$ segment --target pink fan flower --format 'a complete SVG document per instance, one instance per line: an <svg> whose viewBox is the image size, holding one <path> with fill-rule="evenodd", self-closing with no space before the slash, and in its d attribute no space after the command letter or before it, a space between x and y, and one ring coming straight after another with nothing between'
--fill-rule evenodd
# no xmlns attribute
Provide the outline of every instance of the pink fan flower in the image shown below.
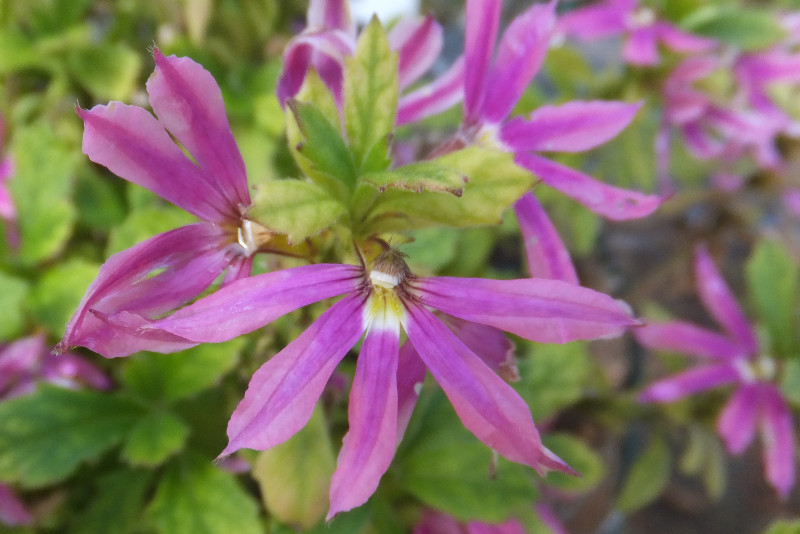
<svg viewBox="0 0 800 534"><path fill-rule="evenodd" d="M244 447L263 450L283 442L305 425L328 379L340 361L365 333L349 400L349 433L345 437L331 487L329 517L364 503L374 491L390 463L416 397L416 388L426 367L442 387L465 426L490 447L512 461L528 465L542 473L550 469L571 470L542 445L525 401L469 347L483 346L483 341L462 341L430 309L436 310L460 320L500 329L538 342L562 342L616 335L634 322L624 305L603 294L557 280L530 279L507 281L449 278L414 278L398 252L387 249L373 261L370 268L330 264L310 265L255 276L235 282L155 323L154 327L195 342L219 342L252 331L294 309L330 297L345 295L294 341L264 364L254 375L245 396L233 414L228 427L229 444L220 455L224 456ZM401 327L409 339L402 349L399 345Z"/></svg>
<svg viewBox="0 0 800 534"><path fill-rule="evenodd" d="M62 387L75 388L87 386L97 389L107 389L112 385L107 375L80 356L68 353L57 356L53 355L46 348L44 335L40 334L18 340L12 343L0 347L0 402L18 396L30 393L35 389L38 383L45 382L56 384ZM11 526L30 524L33 520L31 514L9 486L0 484L0 523Z"/></svg>
<svg viewBox="0 0 800 534"><path fill-rule="evenodd" d="M146 84L155 117L143 108L116 102L77 112L85 124L83 150L90 158L124 179L148 189L203 220L160 234L110 257L101 268L68 325L59 350L75 345L85 346L108 357L124 356L140 350L173 351L193 345L173 335L151 329L146 337L131 331L143 322L175 309L198 295L225 271L225 284L250 275L253 253L270 250L276 237L245 217L251 202L244 165L227 120L221 92L211 74L189 58L166 57L155 48L156 69ZM141 323L120 327L125 317ZM189 152L191 158L184 153L181 146Z"/></svg>
<svg viewBox="0 0 800 534"><path fill-rule="evenodd" d="M310 0L306 29L289 42L284 53L284 66L278 82L277 95L282 105L299 91L308 69L313 67L333 93L337 102L341 103L342 96L344 59L354 54L357 38L356 27L350 16L347 0ZM442 27L431 17L402 18L387 34L391 48L399 53L399 82L401 93L405 91L422 77L433 65L443 46ZM443 111L458 103L463 96L463 61L459 59L440 77L433 82L400 96L397 125L406 124Z"/></svg>
<svg viewBox="0 0 800 534"><path fill-rule="evenodd" d="M782 497L786 497L795 483L795 441L792 414L774 381L775 364L773 360L761 354L755 333L705 249L700 246L696 252L695 274L697 279L697 288L704 306L723 329L721 333L681 321L648 324L634 331L636 338L647 347L685 354L702 360L704 364L652 384L643 391L639 399L645 402L670 402L698 392L729 384L735 384L735 390L720 415L717 428L729 451L735 454L741 453L753 439L757 426L761 429L766 477Z"/></svg>
<svg viewBox="0 0 800 534"><path fill-rule="evenodd" d="M640 105L621 102L577 101L555 106L542 106L527 117L509 117L515 104L531 80L540 69L556 26L555 1L534 5L514 20L505 32L492 59L500 19L501 0L469 0L467 4L464 89L464 120L460 130L448 148L478 143L485 143L515 154L515 162L533 173L546 184L557 189L606 218L617 220L641 217L649 214L660 205L660 197L625 190L604 184L591 177L541 156L539 152L579 152L591 149L613 138L631 122ZM525 205L515 208L519 217L526 217L520 211Z"/></svg>
<svg viewBox="0 0 800 534"><path fill-rule="evenodd" d="M589 41L621 35L625 35L625 43L623 49L623 57L627 63L639 66L656 66L660 60L658 46L660 44L675 52L693 54L708 51L717 44L714 40L690 34L665 21L659 20L657 14L652 8L640 5L638 0L603 0L564 14L559 23L560 30L568 36Z"/></svg>

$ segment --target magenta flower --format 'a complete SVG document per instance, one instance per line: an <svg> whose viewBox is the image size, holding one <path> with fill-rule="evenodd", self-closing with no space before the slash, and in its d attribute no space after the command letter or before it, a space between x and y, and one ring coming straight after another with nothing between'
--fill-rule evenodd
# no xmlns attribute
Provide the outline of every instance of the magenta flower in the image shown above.
<svg viewBox="0 0 800 534"><path fill-rule="evenodd" d="M13 163L10 157L4 157L4 134L5 130L2 118L0 118L0 218L9 223L14 223L16 219L16 208L12 198L5 184L11 177L14 171Z"/></svg>
<svg viewBox="0 0 800 534"><path fill-rule="evenodd" d="M77 109L85 125L83 150L91 160L104 166L122 178L146 188L195 215L203 221L160 234L110 257L101 268L68 325L58 350L74 345L85 346L108 357L123 356L141 350L172 351L191 346L186 341L167 333L150 330L147 337L134 332L142 323L177 308L198 295L225 271L225 284L249 275L254 252L270 250L272 234L245 217L250 200L244 164L226 118L221 92L210 73L189 58L165 57L155 48L156 69L146 85L156 117L142 108L115 102L89 110ZM191 160L173 140L172 135L191 155Z"/></svg>
<svg viewBox="0 0 800 534"><path fill-rule="evenodd" d="M351 19L347 0L311 0L308 11L306 29L289 42L284 53L284 63L277 87L277 96L282 105L299 91L309 67L313 67L333 93L337 102L341 103L342 95L344 58L354 53L357 39L355 24ZM401 93L421 78L431 67L439 55L443 44L442 27L431 17L402 18L388 33L389 44L399 55L398 75ZM451 68L435 81L400 96L397 125L406 124L443 111L458 103L463 96L463 60L458 60Z"/></svg>
<svg viewBox="0 0 800 534"><path fill-rule="evenodd" d="M10 487L0 483L0 524L4 524L8 526L14 526L27 525L33 523L33 518L21 500L16 495Z"/></svg>
<svg viewBox="0 0 800 534"><path fill-rule="evenodd" d="M656 196L628 191L607 185L577 171L540 156L537 152L579 152L591 149L613 138L631 122L640 105L620 102L571 102L557 106L542 106L526 118L518 116L508 119L513 107L541 66L556 26L555 1L534 5L512 22L501 39L493 62L492 57L499 24L501 0L468 0L467 5L464 89L464 122L452 145L457 146L476 143L485 143L515 154L516 163L532 172L544 183L559 190L602 216L616 220L642 217L655 210L662 200Z"/></svg>
<svg viewBox="0 0 800 534"><path fill-rule="evenodd" d="M658 64L660 59L657 45L661 44L673 51L692 54L708 51L717 44L714 40L693 35L683 31L668 22L659 20L656 14L650 7L639 5L638 0L603 0L575 10L564 15L559 22L560 30L569 36L589 41L621 35L625 35L625 43L623 47L623 58L630 64L641 66L653 66Z"/></svg>
<svg viewBox="0 0 800 534"><path fill-rule="evenodd" d="M608 296L561 281L531 279L508 281L448 278L415 278L408 270L400 254L390 249L377 256L370 269L348 265L312 265L263 274L237 281L155 323L154 327L195 342L219 342L252 331L292 310L329 297L345 295L300 336L262 366L253 377L244 398L235 411L228 425L229 444L220 455L224 456L244 447L262 450L280 444L304 426L335 367L365 333L349 401L349 432L345 438L330 488L330 516L363 504L377 487L392 458L417 394L414 387L426 367L444 390L465 426L486 444L510 460L528 465L542 473L550 469L569 471L568 467L543 446L526 404L512 388L428 309L434 309L460 320L498 328L538 342L561 342L615 335L634 322L624 306ZM409 342L400 349L400 327L406 332ZM497 349L486 349L486 353L497 354Z"/></svg>
<svg viewBox="0 0 800 534"><path fill-rule="evenodd" d="M698 291L705 308L723 329L721 333L681 321L648 324L634 331L636 338L647 347L685 354L703 360L704 364L652 384L644 390L640 397L643 402L670 402L698 392L729 384L735 384L736 388L720 415L717 428L729 451L735 454L741 453L753 439L757 426L761 431L767 480L774 486L782 497L786 497L795 483L795 443L792 413L774 382L775 362L760 353L756 335L705 249L699 246L696 253L695 273Z"/></svg>
<svg viewBox="0 0 800 534"><path fill-rule="evenodd" d="M513 518L497 524L493 524L477 521L471 521L464 523L445 513L429 509L424 511L420 520L413 530L413 534L524 534L528 532L521 522ZM565 528L550 506L540 501L535 504L534 508L539 518L550 530L554 534L568 534Z"/></svg>

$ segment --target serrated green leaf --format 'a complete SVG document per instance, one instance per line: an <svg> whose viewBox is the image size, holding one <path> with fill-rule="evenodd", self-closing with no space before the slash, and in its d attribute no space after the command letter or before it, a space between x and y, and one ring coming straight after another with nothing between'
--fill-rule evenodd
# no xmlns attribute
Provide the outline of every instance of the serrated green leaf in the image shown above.
<svg viewBox="0 0 800 534"><path fill-rule="evenodd" d="M194 456L186 456L178 459L169 465L158 485L155 495L147 512L159 532L164 534L187 533L218 534L259 534L263 532L259 521L257 504L249 494L243 490L233 475L215 466L211 461Z"/></svg>
<svg viewBox="0 0 800 534"><path fill-rule="evenodd" d="M347 210L345 206L337 200L325 189L315 183L297 180L281 180L257 184L253 205L248 212L248 216L268 229L288 236L290 242L296 243L315 235L335 223Z"/></svg>
<svg viewBox="0 0 800 534"><path fill-rule="evenodd" d="M46 271L30 293L29 310L38 323L47 328L48 332L56 337L62 336L67 323L79 304L87 288L98 274L99 266L81 259L75 259L58 264Z"/></svg>
<svg viewBox="0 0 800 534"><path fill-rule="evenodd" d="M159 465L182 448L189 434L190 429L183 421L168 411L155 411L148 414L136 424L131 431L121 452L121 456L133 466L155 466Z"/></svg>
<svg viewBox="0 0 800 534"><path fill-rule="evenodd" d="M373 153L376 150L388 152L386 140L394 129L399 93L398 70L398 53L391 50L385 31L377 17L374 17L361 33L353 56L345 58L344 97L344 122L352 154L357 168L364 169L367 156L373 161L380 161L381 157Z"/></svg>
<svg viewBox="0 0 800 534"><path fill-rule="evenodd" d="M119 468L98 480L95 493L87 508L74 521L69 531L73 534L108 534L111 524L115 534L127 534L139 531L147 491L152 481L154 472L146 470L136 470Z"/></svg>
<svg viewBox="0 0 800 534"><path fill-rule="evenodd" d="M562 345L550 344L525 344L533 351L525 358L521 358L518 363L521 380L514 387L530 406L534 420L538 421L554 414L581 398L585 381L591 369L585 343L573 342Z"/></svg>
<svg viewBox="0 0 800 534"><path fill-rule="evenodd" d="M109 100L127 101L138 85L139 73L142 67L142 60L139 54L131 49L127 45L119 43L107 43L103 46L92 45L83 48L71 50L67 57L67 64L74 78L86 88L96 100L104 101Z"/></svg>
<svg viewBox="0 0 800 534"><path fill-rule="evenodd" d="M122 381L138 396L151 401L162 401L171 402L190 397L218 383L224 375L234 367L239 359L240 352L245 342L245 338L237 338L224 343L202 345L177 353L168 355L151 353L144 353L131 357L123 371Z"/></svg>
<svg viewBox="0 0 800 534"><path fill-rule="evenodd" d="M411 191L419 193L426 192L444 192L458 196L462 195L467 179L461 172L455 169L443 166L436 161L421 161L386 171L369 173L363 176L362 182L370 185L382 192L393 189Z"/></svg>
<svg viewBox="0 0 800 534"><path fill-rule="evenodd" d="M38 123L29 127L16 130L11 150L16 166L14 177L7 184L17 205L20 236L19 257L26 263L35 263L51 258L62 249L71 233L76 213L71 201L72 179L80 154L56 136L51 127L43 123Z"/></svg>
<svg viewBox="0 0 800 534"><path fill-rule="evenodd" d="M464 428L442 391L426 391L415 411L414 418L403 442L402 449L391 468L404 488L429 506L445 512L461 520L503 521L515 510L529 506L537 494L533 484L533 471L528 467L511 463L500 457L492 477L492 452Z"/></svg>
<svg viewBox="0 0 800 534"><path fill-rule="evenodd" d="M709 5L696 11L680 24L684 29L702 36L716 39L745 51L750 51L764 49L780 41L785 33L774 14L768 11L729 6Z"/></svg>
<svg viewBox="0 0 800 534"><path fill-rule="evenodd" d="M0 404L0 480L19 483L29 487L37 487L60 481L68 476L84 461L98 456L121 441L142 416L142 409L135 403L121 396L84 390L70 390L41 384L35 393L6 401Z"/></svg>
<svg viewBox="0 0 800 534"><path fill-rule="evenodd" d="M0 307L0 341L9 341L21 334L25 321L25 315L23 311L23 306L26 300L30 290L29 284L25 280L0 272Z"/></svg>
<svg viewBox="0 0 800 534"><path fill-rule="evenodd" d="M377 198L370 212L370 219L366 226L376 232L388 229L411 229L436 224L460 227L501 223L504 211L533 185L534 178L532 174L514 164L512 154L476 147L469 147L434 160L438 165L456 170L468 180L461 197L433 192L418 193L398 190L388 190Z"/></svg>
<svg viewBox="0 0 800 534"><path fill-rule="evenodd" d="M306 426L286 442L260 453L253 470L253 476L259 484L263 502L270 514L284 523L305 529L311 527L324 517L328 507L328 490L336 462L325 421L321 411L318 407Z"/></svg>
<svg viewBox="0 0 800 534"><path fill-rule="evenodd" d="M547 474L546 484L562 491L573 492L586 492L595 487L605 475L604 464L598 455L582 441L568 434L551 434L543 438L543 444L581 475L577 477L554 471Z"/></svg>
<svg viewBox="0 0 800 534"><path fill-rule="evenodd" d="M647 447L636 459L629 472L618 498L616 505L622 512L631 512L648 504L657 498L661 493L669 480L671 469L671 460L669 448L664 440L660 438L653 438Z"/></svg>
<svg viewBox="0 0 800 534"><path fill-rule="evenodd" d="M327 119L321 110L310 104L294 100L288 103L291 113L289 121L294 121L303 139L292 148L293 153L297 153L309 163L308 176L322 186L330 189L333 184L341 184L330 192L333 196L341 195L341 185L346 190L351 190L356 182L356 168L349 150L338 128Z"/></svg>
<svg viewBox="0 0 800 534"><path fill-rule="evenodd" d="M749 293L758 311L758 316L766 327L771 341L771 350L774 355L786 358L796 356L800 351L800 341L798 337L798 287L800 270L789 255L778 242L764 239L757 244L746 266L746 271Z"/></svg>

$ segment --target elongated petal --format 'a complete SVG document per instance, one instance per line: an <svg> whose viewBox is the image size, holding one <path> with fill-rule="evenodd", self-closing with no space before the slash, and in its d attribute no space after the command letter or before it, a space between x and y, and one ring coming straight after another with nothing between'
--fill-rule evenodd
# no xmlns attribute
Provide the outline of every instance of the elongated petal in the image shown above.
<svg viewBox="0 0 800 534"><path fill-rule="evenodd" d="M529 465L541 474L552 468L570 473L569 467L557 458L543 446L527 405L511 387L492 371L475 355L443 324L422 306L412 305L408 307L407 321L404 325L409 338L429 370L444 391L464 425L484 443L512 461Z"/></svg>
<svg viewBox="0 0 800 534"><path fill-rule="evenodd" d="M252 377L244 398L237 407L228 424L229 443L219 456L226 456L241 448L264 450L284 442L306 424L323 389L338 363L356 343L364 331L362 315L365 297L351 294L335 304L294 341L260 367Z"/></svg>
<svg viewBox="0 0 800 534"><path fill-rule="evenodd" d="M221 342L252 331L289 312L311 303L352 291L361 281L361 270L353 266L333 264L320 264L304 266L262 274L236 281L178 311L171 316L156 322L154 327L197 342Z"/></svg>
<svg viewBox="0 0 800 534"><path fill-rule="evenodd" d="M703 358L710 358L729 361L744 355L743 348L734 341L716 332L682 321L672 321L663 323L651 323L633 330L633 334L640 343L652 349L674 352L691 356Z"/></svg>
<svg viewBox="0 0 800 534"><path fill-rule="evenodd" d="M123 356L139 350L162 350L156 347L149 349L147 339L127 334L97 316L96 311L105 316L113 316L122 312L131 312L140 316L142 321L183 305L203 291L228 265L231 253L226 242L230 238L224 230L206 222L182 227L153 237L126 250L113 255L101 266L97 278L92 282L73 316L68 323L64 337L56 349L61 352L74 345L85 346L107 357ZM163 339L183 343L182 348L192 345L173 335ZM153 272L161 269L157 275L151 276Z"/></svg>
<svg viewBox="0 0 800 534"><path fill-rule="evenodd" d="M405 432L418 399L420 390L424 382L426 370L424 365L412 343L407 342L400 348L397 375L398 406L397 423L397 439L399 444Z"/></svg>
<svg viewBox="0 0 800 534"><path fill-rule="evenodd" d="M651 25L635 29L631 32L628 39L623 47L623 57L628 63L639 66L653 66L658 64L659 58L657 43L658 34L655 26Z"/></svg>
<svg viewBox="0 0 800 534"><path fill-rule="evenodd" d="M719 434L723 439L728 450L734 454L739 454L744 451L754 437L761 398L758 385L744 385L737 389L728 401L721 413L717 423L717 429Z"/></svg>
<svg viewBox="0 0 800 534"><path fill-rule="evenodd" d="M356 31L355 24L350 14L349 3L347 0L310 0L307 15L307 26L306 31L325 28L330 29L338 29L355 38Z"/></svg>
<svg viewBox="0 0 800 534"><path fill-rule="evenodd" d="M438 57L443 45L443 32L441 27L432 16L426 17L406 18L399 21L388 34L388 38L391 48L399 52L399 60L398 71L400 90L404 89L422 77L430 68Z"/></svg>
<svg viewBox="0 0 800 534"><path fill-rule="evenodd" d="M514 382L519 380L519 375L515 353L515 345L509 340L504 332L494 327L463 320L455 317L444 315L441 319L472 352L482 359L487 366L508 382Z"/></svg>
<svg viewBox="0 0 800 534"><path fill-rule="evenodd" d="M174 143L160 122L143 108L112 102L106 106L95 106L91 110L77 109L77 113L84 122L83 151L92 161L107 167L110 171L124 179L146 188L178 206L201 218L211 221L224 222L230 215L230 206L218 188L213 185L211 177L189 160Z"/></svg>
<svg viewBox="0 0 800 534"><path fill-rule="evenodd" d="M355 40L350 38L341 31L329 30L318 32L301 34L290 41L284 52L283 67L277 83L276 94L282 106L291 98L297 94L301 87L309 66L313 66L317 71L322 79L333 93L337 101L341 99L341 95L344 57L354 52Z"/></svg>
<svg viewBox="0 0 800 534"><path fill-rule="evenodd" d="M579 281L569 253L555 228L541 205L532 193L526 193L514 205L514 210L517 218L524 243L529 273L534 278L555 279L578 285Z"/></svg>
<svg viewBox="0 0 800 534"><path fill-rule="evenodd" d="M109 377L97 367L84 358L75 354L69 353L57 355L48 353L43 356L42 360L41 373L43 380L65 387L76 388L85 385L95 389L107 389L111 387L112 383Z"/></svg>
<svg viewBox="0 0 800 534"><path fill-rule="evenodd" d="M515 280L496 280L439 277L417 279L416 284L420 291L423 304L460 318L496 327L534 341L562 343L579 339L591 339L618 335L636 322L624 305L605 294L558 280L525 279Z"/></svg>
<svg viewBox="0 0 800 534"><path fill-rule="evenodd" d="M517 153L515 162L528 169L538 176L543 182L567 195L596 213L611 220L625 220L647 216L658 208L662 201L661 197L622 189L602 183L589 176L570 168L532 154Z"/></svg>
<svg viewBox="0 0 800 534"><path fill-rule="evenodd" d="M625 22L629 14L627 9L621 9L617 6L606 4L595 4L566 13L559 21L559 29L569 36L586 40L593 40L621 34L626 28Z"/></svg>
<svg viewBox="0 0 800 534"><path fill-rule="evenodd" d="M795 483L796 463L796 451L795 434L792 413L778 390L772 385L762 387L762 436L764 443L764 458L767 480L777 489L780 496L785 499L788 495Z"/></svg>
<svg viewBox="0 0 800 534"><path fill-rule="evenodd" d="M8 388L23 376L35 374L36 368L45 351L45 340L44 335L40 334L19 339L4 346L0 352L0 400L4 397Z"/></svg>
<svg viewBox="0 0 800 534"><path fill-rule="evenodd" d="M464 60L461 56L445 73L434 81L415 90L400 98L399 103L397 122L398 126L419 120L446 110L460 102L464 97Z"/></svg>
<svg viewBox="0 0 800 534"><path fill-rule="evenodd" d="M758 349L758 344L755 334L746 317L712 260L706 248L699 245L696 249L695 271L698 292L705 307L714 318L736 341L742 345L748 354L754 354Z"/></svg>
<svg viewBox="0 0 800 534"><path fill-rule="evenodd" d="M245 167L228 122L220 89L212 75L200 65L189 58L166 57L156 48L154 54L156 69L146 84L152 107L160 122L191 154L197 163L213 178L218 188L227 200L232 219L237 220L240 213L251 204Z"/></svg>
<svg viewBox="0 0 800 534"><path fill-rule="evenodd" d="M694 368L676 375L656 382L645 389L638 399L643 402L671 402L697 392L714 388L726 384L736 382L740 376L735 367L729 364L713 364Z"/></svg>
<svg viewBox="0 0 800 534"><path fill-rule="evenodd" d="M512 21L502 37L494 64L491 69L484 105L483 119L491 123L499 123L507 117L530 82L539 70L546 54L555 28L555 0L544 4L538 4L531 7Z"/></svg>
<svg viewBox="0 0 800 534"><path fill-rule="evenodd" d="M349 401L348 414L349 429L344 438L337 465L331 481L328 520L338 513L362 505L374 493L382 476L388 468L394 455L397 439L398 398L397 383L399 331L371 328L364 341L358 361Z"/></svg>
<svg viewBox="0 0 800 534"><path fill-rule="evenodd" d="M14 493L10 487L0 483L0 524L11 526L27 525L33 523L33 518L22 502Z"/></svg>
<svg viewBox="0 0 800 534"><path fill-rule="evenodd" d="M576 101L557 106L543 106L534 111L528 120L517 117L502 126L500 134L502 141L516 151L529 151L578 152L591 149L612 139L630 124L642 103L636 103L595 101L581 102Z"/></svg>
<svg viewBox="0 0 800 534"><path fill-rule="evenodd" d="M685 32L667 22L658 22L656 25L656 30L660 39L667 47L676 52L691 53L699 53L709 51L715 47L718 43L713 39L705 38Z"/></svg>
<svg viewBox="0 0 800 534"><path fill-rule="evenodd" d="M464 104L465 123L474 123L481 122L485 106L490 64L497 36L502 0L468 0L466 7L465 43Z"/></svg>

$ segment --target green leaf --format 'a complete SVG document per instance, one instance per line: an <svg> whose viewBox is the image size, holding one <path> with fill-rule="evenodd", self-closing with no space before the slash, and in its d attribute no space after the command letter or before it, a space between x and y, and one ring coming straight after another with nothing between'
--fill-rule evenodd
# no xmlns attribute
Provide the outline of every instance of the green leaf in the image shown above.
<svg viewBox="0 0 800 534"><path fill-rule="evenodd" d="M16 167L15 176L7 183L17 206L20 235L19 257L26 263L36 263L50 258L60 252L71 234L76 212L70 201L73 174L80 156L77 147L71 147L57 137L52 128L43 122L17 130L11 148Z"/></svg>
<svg viewBox="0 0 800 534"><path fill-rule="evenodd" d="M337 200L324 188L312 182L288 179L261 183L256 186L256 192L253 205L248 212L249 217L274 232L288 235L289 242L296 243L315 235L335 223L347 210L345 206Z"/></svg>
<svg viewBox="0 0 800 534"><path fill-rule="evenodd" d="M4 74L33 67L41 66L45 62L43 58L32 44L31 40L20 32L17 28L7 28L0 29L0 50L4 50L0 57L0 74Z"/></svg>
<svg viewBox="0 0 800 534"><path fill-rule="evenodd" d="M142 409L131 401L119 396L92 391L63 389L47 385L41 385L34 393L0 403L0 480L19 483L29 487L37 487L60 481L68 476L84 461L98 456L121 441L142 416Z"/></svg>
<svg viewBox="0 0 800 534"><path fill-rule="evenodd" d="M653 438L642 454L638 456L629 473L616 503L617 507L624 512L631 512L648 504L657 498L661 493L669 480L671 469L671 459L669 450L665 441L660 438Z"/></svg>
<svg viewBox="0 0 800 534"><path fill-rule="evenodd" d="M714 5L709 5L696 11L680 24L684 29L702 36L716 39L745 51L750 51L764 49L778 42L784 37L785 33L779 23L779 19L770 11L751 9L741 7Z"/></svg>
<svg viewBox="0 0 800 534"><path fill-rule="evenodd" d="M227 342L216 344L205 344L174 354L141 353L128 359L128 365L124 368L122 380L137 396L150 400L172 402L193 396L201 391L214 385L237 364L241 350L245 342L245 338L237 338Z"/></svg>
<svg viewBox="0 0 800 534"><path fill-rule="evenodd" d="M786 399L796 407L800 407L800 356L795 356L795 359L786 362L783 368L783 372L781 377L780 386L781 392Z"/></svg>
<svg viewBox="0 0 800 534"><path fill-rule="evenodd" d="M320 109L311 104L294 100L289 102L289 107L291 111L290 121L294 120L303 140L291 148L311 165L306 169L309 178L330 189L333 195L338 196L342 193L341 185L347 190L351 190L356 182L356 168L350 152L337 126L330 122ZM298 160L299 165L304 160Z"/></svg>
<svg viewBox="0 0 800 534"><path fill-rule="evenodd" d="M87 167L82 168L75 186L75 202L81 222L93 229L105 231L114 226L119 224L125 219L126 211L125 200L118 182L115 178L97 173Z"/></svg>
<svg viewBox="0 0 800 534"><path fill-rule="evenodd" d="M54 336L59 337L63 335L66 324L77 308L86 290L97 275L100 266L81 259L73 259L56 265L52 268L46 271L31 292L29 305L32 316Z"/></svg>
<svg viewBox="0 0 800 534"><path fill-rule="evenodd" d="M765 530L764 534L800 534L800 520L776 520Z"/></svg>
<svg viewBox="0 0 800 534"><path fill-rule="evenodd" d="M577 477L554 471L547 474L546 484L562 491L573 492L586 492L595 487L605 475L605 470L602 459L588 446L582 441L568 434L551 434L543 438L543 443L559 457L581 475Z"/></svg>
<svg viewBox="0 0 800 534"><path fill-rule="evenodd" d="M26 300L30 290L29 284L25 280L8 275L2 272L0 272L0 313L0 341L9 341L21 334L25 321L25 315L23 312L23 306Z"/></svg>
<svg viewBox="0 0 800 534"><path fill-rule="evenodd" d="M795 357L800 353L800 342L798 338L798 277L800 277L800 270L789 255L778 242L764 239L757 244L746 266L746 272L749 292L761 320L766 327L771 341L771 350L774 355L786 358Z"/></svg>
<svg viewBox="0 0 800 534"><path fill-rule="evenodd" d="M167 458L180 450L183 446L189 434L190 429L183 421L168 411L153 411L138 422L131 432L120 455L132 465L137 466L157 466L164 462Z"/></svg>
<svg viewBox="0 0 800 534"><path fill-rule="evenodd" d="M142 67L142 61L140 55L125 44L117 43L107 43L102 46L98 46L94 43L84 48L70 50L68 57L68 65L75 79L84 86L95 99L100 101L115 100L122 101L129 100L133 92L138 86L139 73Z"/></svg>
<svg viewBox="0 0 800 534"><path fill-rule="evenodd" d="M263 530L259 521L257 504L249 494L243 490L233 475L219 468L209 461L196 456L186 456L178 459L170 464L159 483L155 495L147 513L156 526L158 532L165 534L186 533L219 534L261 534Z"/></svg>
<svg viewBox="0 0 800 534"><path fill-rule="evenodd" d="M408 255L407 262L412 271L418 275L431 274L435 273L452 261L456 256L460 237L459 230L448 228L435 227L417 230L412 233L413 241L401 245L397 248Z"/></svg>
<svg viewBox="0 0 800 534"><path fill-rule="evenodd" d="M324 517L328 507L328 491L330 482L336 463L324 417L321 410L317 408L306 426L286 442L260 453L253 470L253 476L259 484L263 502L270 514L282 522L298 528L307 529Z"/></svg>
<svg viewBox="0 0 800 534"><path fill-rule="evenodd" d="M106 251L107 256L114 254L152 237L159 233L171 230L197 221L192 215L176 207L169 205L154 207L142 208L132 212L122 223L111 230Z"/></svg>
<svg viewBox="0 0 800 534"><path fill-rule="evenodd" d="M518 364L521 380L514 386L530 407L534 420L538 421L554 414L580 399L582 395L585 382L590 370L590 364L585 343L573 342L562 345L527 343L525 346L533 350L526 358L521 358Z"/></svg>
<svg viewBox="0 0 800 534"><path fill-rule="evenodd" d="M443 166L436 161L421 161L390 170L366 174L361 180L382 192L392 189L411 191L418 193L427 192L443 192L452 194L461 197L467 179L462 173L455 169Z"/></svg>
<svg viewBox="0 0 800 534"><path fill-rule="evenodd" d="M95 493L87 508L75 519L69 531L73 534L108 534L110 524L116 534L125 534L139 532L138 528L141 524L141 517L147 492L153 478L153 472L146 470L135 470L118 468L98 480Z"/></svg>
<svg viewBox="0 0 800 534"><path fill-rule="evenodd" d="M385 31L377 17L374 17L361 33L353 56L345 58L344 93L344 120L348 139L355 163L357 168L366 169L365 161L385 161L388 150L387 138L393 131L397 112L399 88L398 75L398 53L391 50ZM382 151L384 156L374 154L373 150Z"/></svg>
<svg viewBox="0 0 800 534"><path fill-rule="evenodd" d="M490 522L501 522L516 510L530 506L536 494L533 482L533 472L530 468L499 458L496 470L492 469L492 452L463 426L441 390L424 392L405 437L402 448L391 469L403 487L427 505L445 512L461 520L475 519Z"/></svg>
<svg viewBox="0 0 800 534"><path fill-rule="evenodd" d="M533 185L534 176L513 163L513 154L476 147L471 147L444 156L433 161L445 168L455 169L468 180L462 196L429 192L420 193L398 190L388 190L377 198L370 213L371 218L370 225L374 232L390 229L406 229L437 224L460 227L501 223L503 212Z"/></svg>

